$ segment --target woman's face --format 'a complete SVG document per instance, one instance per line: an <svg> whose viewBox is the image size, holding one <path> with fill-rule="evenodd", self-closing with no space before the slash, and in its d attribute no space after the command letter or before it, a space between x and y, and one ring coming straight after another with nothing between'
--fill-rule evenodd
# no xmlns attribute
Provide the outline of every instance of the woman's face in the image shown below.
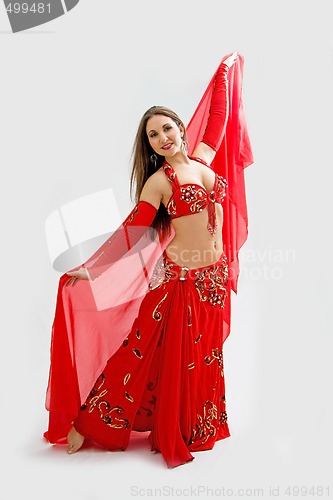
<svg viewBox="0 0 333 500"><path fill-rule="evenodd" d="M179 127L170 117L158 114L160 115L154 115L147 120L146 130L149 142L154 151L160 155L167 157L170 157L179 152L182 151L182 138L184 131L182 126Z"/></svg>

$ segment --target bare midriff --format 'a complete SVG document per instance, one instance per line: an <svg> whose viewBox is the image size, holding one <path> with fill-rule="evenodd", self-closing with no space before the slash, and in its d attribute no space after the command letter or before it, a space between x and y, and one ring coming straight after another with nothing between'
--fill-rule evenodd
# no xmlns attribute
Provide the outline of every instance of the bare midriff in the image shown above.
<svg viewBox="0 0 333 500"><path fill-rule="evenodd" d="M208 266L218 261L223 251L222 234L223 211L221 205L217 203L215 205L217 221L217 232L212 236L207 229L208 217L208 210L206 209L198 213L172 219L172 224L176 234L167 246L165 250L168 257L179 266L185 266L191 269L201 267Z"/></svg>

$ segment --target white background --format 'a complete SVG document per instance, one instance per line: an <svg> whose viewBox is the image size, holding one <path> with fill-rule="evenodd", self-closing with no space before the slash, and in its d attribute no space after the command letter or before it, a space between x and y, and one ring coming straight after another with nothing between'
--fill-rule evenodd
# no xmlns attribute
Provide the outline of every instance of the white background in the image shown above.
<svg viewBox="0 0 333 500"><path fill-rule="evenodd" d="M98 500L108 498L145 498L153 488L162 488L165 496L189 497L191 486L201 498L236 496L240 487L248 490L242 496L255 497L255 488L264 491L256 496L292 498L284 493L288 486L309 488L304 498L312 498L310 487L330 486L332 458L332 324L329 307L332 297L331 241L332 151L332 8L329 1L227 1L223 0L150 2L146 0L121 2L81 0L73 10L48 24L12 35L4 7L0 7L1 75L0 107L2 312L1 317L1 455L4 466L0 498L8 500L21 498ZM159 104L174 108L187 124L222 56L235 50L244 55L244 91L248 125L256 163L245 170L249 218L249 237L241 252L241 271L238 296L233 295L232 332L225 346L227 400L231 437L217 443L213 451L197 453L193 462L169 471L160 455L151 453L147 442L135 437L126 452L113 453L90 449L68 457L63 446L51 446L41 437L48 424L44 402L49 366L49 346L59 273L53 270L47 248L44 225L49 214L67 202L112 187L124 218L132 206L129 196L130 153L138 123L146 108Z"/></svg>

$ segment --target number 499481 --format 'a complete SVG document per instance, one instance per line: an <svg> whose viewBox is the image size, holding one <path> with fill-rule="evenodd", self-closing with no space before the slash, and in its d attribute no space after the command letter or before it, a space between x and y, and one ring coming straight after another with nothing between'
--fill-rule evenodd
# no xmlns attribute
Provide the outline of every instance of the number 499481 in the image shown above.
<svg viewBox="0 0 333 500"><path fill-rule="evenodd" d="M29 8L29 6L26 2L20 3L16 2L14 3L9 3L7 7L6 8L7 12L12 13L26 13L30 12L35 13L42 13L46 12L50 13L51 11L51 5L50 3L46 4L39 2L41 3L33 3Z"/></svg>

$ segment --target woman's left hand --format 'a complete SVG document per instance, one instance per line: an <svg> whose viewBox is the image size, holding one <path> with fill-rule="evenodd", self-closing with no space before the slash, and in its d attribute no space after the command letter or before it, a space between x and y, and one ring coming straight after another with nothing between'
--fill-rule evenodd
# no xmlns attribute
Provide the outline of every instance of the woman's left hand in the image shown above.
<svg viewBox="0 0 333 500"><path fill-rule="evenodd" d="M233 52L228 58L223 61L224 64L230 69L231 67L234 63L238 55L238 52Z"/></svg>
<svg viewBox="0 0 333 500"><path fill-rule="evenodd" d="M68 272L66 274L72 277L67 281L65 285L68 286L72 285L73 287L81 279L85 280L89 280L91 279L88 272L85 268L82 267L77 270Z"/></svg>

